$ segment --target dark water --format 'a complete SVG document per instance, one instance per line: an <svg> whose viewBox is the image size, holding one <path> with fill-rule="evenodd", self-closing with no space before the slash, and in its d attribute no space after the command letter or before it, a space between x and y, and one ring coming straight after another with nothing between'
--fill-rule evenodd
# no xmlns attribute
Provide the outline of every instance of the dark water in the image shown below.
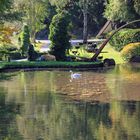
<svg viewBox="0 0 140 140"><path fill-rule="evenodd" d="M140 140L140 67L138 66L121 65L111 69L86 72L79 72L83 75L78 79L74 79L70 82L70 73L68 72L49 71L33 72L15 72L17 73L0 74L0 140Z"/></svg>

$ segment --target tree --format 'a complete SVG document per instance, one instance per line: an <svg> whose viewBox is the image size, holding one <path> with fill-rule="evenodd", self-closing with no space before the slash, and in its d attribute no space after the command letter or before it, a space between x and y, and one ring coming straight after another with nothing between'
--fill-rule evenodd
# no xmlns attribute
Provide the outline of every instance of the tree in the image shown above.
<svg viewBox="0 0 140 140"><path fill-rule="evenodd" d="M135 0L134 2L134 6L135 10L137 13L138 14L140 15L140 0Z"/></svg>
<svg viewBox="0 0 140 140"><path fill-rule="evenodd" d="M69 3L73 2L73 0L50 0L50 2L53 6L54 4L58 9L62 9L66 7Z"/></svg>
<svg viewBox="0 0 140 140"><path fill-rule="evenodd" d="M87 23L88 15L87 17L88 13L88 5L90 0L81 0L77 1L76 0L76 5L77 3L78 1L78 3L82 10L84 20L83 18L83 42L85 42L86 44L87 40L87 34L88 36L87 29ZM51 2L57 6L57 7L61 9L61 8L65 8L67 4L68 5L71 1L69 0L64 0L66 1L62 0L58 0L60 1L54 0Z"/></svg>
<svg viewBox="0 0 140 140"><path fill-rule="evenodd" d="M140 3L140 2L137 2L140 0L136 0L135 3L134 2L134 0L109 0L109 2L110 3L106 4L105 15L105 17L110 20L113 21L127 22L137 19L139 17L137 13L138 11L139 8L136 5L139 5ZM134 3L135 4L135 7L134 9ZM137 8L137 12L136 11Z"/></svg>
<svg viewBox="0 0 140 140"><path fill-rule="evenodd" d="M35 37L36 33L45 27L45 26L44 22L47 17L51 15L48 14L49 11L51 14L52 10L50 12L49 10L51 9L49 0L16 0L15 6L19 11L23 11L24 16L23 18L23 22L27 24L29 26L30 30L30 31L32 42L35 42Z"/></svg>
<svg viewBox="0 0 140 140"><path fill-rule="evenodd" d="M96 22L98 24L101 19L99 19L104 17L101 17L103 12L104 6L103 7L104 0L93 0L95 1L91 0L79 0L77 3L79 6L82 12L83 16L83 42L85 42L86 44L88 37L88 27L90 19L92 19L91 22L94 23Z"/></svg>
<svg viewBox="0 0 140 140"><path fill-rule="evenodd" d="M51 5L52 4L48 1L50 0L46 0L45 3L45 22L43 23L47 24L47 28L48 28L54 15L56 15L57 14L56 9L56 7Z"/></svg>
<svg viewBox="0 0 140 140"><path fill-rule="evenodd" d="M62 60L62 61L66 60L66 54L67 48L68 50L70 46L69 39L70 41L70 36L68 34L69 18L68 13L64 11L61 12L54 16L50 25L50 32L49 39L51 40L51 44L50 46L51 52L50 50L51 54L52 54L57 58L55 59L59 61Z"/></svg>
<svg viewBox="0 0 140 140"><path fill-rule="evenodd" d="M41 24L42 25L41 30L38 30L36 34L36 38L41 39L39 38L44 39L48 39L49 31L49 27L51 22L54 15L56 15L57 11L56 13L56 7L51 5L49 1L50 0L46 0L45 3L45 12L44 10L45 14L44 12L45 16L44 14L44 20L42 19L43 22ZM43 23L43 26L42 24Z"/></svg>
<svg viewBox="0 0 140 140"><path fill-rule="evenodd" d="M22 16L20 11L16 11L14 8L14 0L0 0L0 23L4 23L6 21L10 21L10 22L14 20L21 20L21 18Z"/></svg>
<svg viewBox="0 0 140 140"><path fill-rule="evenodd" d="M95 1L91 0L64 0L66 1L62 0L52 0L52 4L55 4L56 5L58 9L67 9L65 10L73 9L69 11L73 12L72 11L74 10L76 12L74 13L73 11L74 14L70 16L74 17L74 15L76 15L75 19L77 22L76 18L79 18L77 17L77 13L79 13L79 15L78 16L80 16L82 11L82 15L83 25L82 23L83 29L83 42L85 42L86 44L88 37L88 29L89 21L91 21L93 26L93 23L99 24L100 20L101 22L101 17L103 12L104 6L104 0L93 0ZM75 7L77 9L74 9ZM73 22L75 22L74 20Z"/></svg>
<svg viewBox="0 0 140 140"><path fill-rule="evenodd" d="M9 12L11 8L12 3L11 0L0 0L0 21L1 23L3 19L4 19L7 12L9 13Z"/></svg>
<svg viewBox="0 0 140 140"><path fill-rule="evenodd" d="M83 28L83 42L86 43L87 42L88 30L88 26L87 28L88 24L88 14L89 2L91 1L87 0L83 0L79 1L79 2L83 15L83 25L84 23Z"/></svg>
<svg viewBox="0 0 140 140"><path fill-rule="evenodd" d="M23 29L22 35L21 38L21 44L22 42L21 46L22 44L21 48L21 52L22 56L27 56L27 52L30 42L30 36L29 29L27 25L25 25Z"/></svg>
<svg viewBox="0 0 140 140"><path fill-rule="evenodd" d="M18 29L7 26L4 26L2 23L0 26L0 48L2 44L2 46L6 44L11 44L11 37L13 34L13 33L17 31L17 30Z"/></svg>

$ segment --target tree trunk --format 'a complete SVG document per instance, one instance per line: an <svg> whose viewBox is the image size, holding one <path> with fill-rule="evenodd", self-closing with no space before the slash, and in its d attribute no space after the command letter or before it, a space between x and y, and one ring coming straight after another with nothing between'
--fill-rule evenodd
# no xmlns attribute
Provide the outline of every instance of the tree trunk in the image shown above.
<svg viewBox="0 0 140 140"><path fill-rule="evenodd" d="M88 7L89 1L87 0L83 0L82 6L83 8L82 7L83 17L83 25L84 23L83 28L83 43L87 43L88 29L87 25L88 27Z"/></svg>
<svg viewBox="0 0 140 140"><path fill-rule="evenodd" d="M83 8L83 15L84 21L83 19L84 24L83 31L83 43L87 43L88 30L87 26L88 22L87 19L88 21L88 15L86 7L84 10Z"/></svg>
<svg viewBox="0 0 140 140"><path fill-rule="evenodd" d="M33 31L32 29L31 36L31 42L35 43L35 37L36 33L35 28Z"/></svg>

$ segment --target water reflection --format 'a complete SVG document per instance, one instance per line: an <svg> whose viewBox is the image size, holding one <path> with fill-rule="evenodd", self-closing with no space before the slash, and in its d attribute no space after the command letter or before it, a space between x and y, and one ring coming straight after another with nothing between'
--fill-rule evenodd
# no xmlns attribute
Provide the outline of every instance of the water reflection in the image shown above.
<svg viewBox="0 0 140 140"><path fill-rule="evenodd" d="M21 134L19 133L17 128L16 125L16 116L19 112L20 105L14 103L6 102L6 97L7 91L5 91L5 89L0 87L0 140L20 140L18 139L22 140Z"/></svg>
<svg viewBox="0 0 140 140"><path fill-rule="evenodd" d="M140 90L139 82L140 74L138 68L136 71L129 67L119 66L114 69L97 72L81 72L83 76L70 82L70 76L69 72L51 72L47 71L41 72L20 72L10 80L5 80L0 82L0 139L11 139L13 135L15 140L29 139L32 140L113 140L122 140L129 139L136 140L140 139L140 95L138 91ZM133 91L131 85L135 89ZM79 103L79 99L83 101ZM132 76L135 80L131 79ZM7 116L9 117L7 121ZM130 95L130 91L132 95Z"/></svg>

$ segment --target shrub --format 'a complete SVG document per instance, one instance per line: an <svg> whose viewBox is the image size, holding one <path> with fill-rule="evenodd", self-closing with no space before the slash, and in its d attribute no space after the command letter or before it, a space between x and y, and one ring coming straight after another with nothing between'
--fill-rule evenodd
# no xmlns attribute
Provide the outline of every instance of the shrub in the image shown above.
<svg viewBox="0 0 140 140"><path fill-rule="evenodd" d="M12 60L17 59L21 59L22 57L21 58L21 53L17 51L13 51L15 52L11 52L10 55L10 59L14 59Z"/></svg>
<svg viewBox="0 0 140 140"><path fill-rule="evenodd" d="M112 39L111 39L109 43L110 43L110 45L114 47L117 51L121 51L125 45L129 44L130 43L140 42L140 29L122 29L122 30L115 34Z"/></svg>
<svg viewBox="0 0 140 140"><path fill-rule="evenodd" d="M27 55L29 61L33 61L36 60L36 59L38 56L37 52L34 50L34 47L31 43L28 48Z"/></svg>
<svg viewBox="0 0 140 140"><path fill-rule="evenodd" d="M16 55L13 54L17 53L17 48L13 46L12 46L9 44L5 45L0 47L0 60L3 60L4 61L10 58L12 58ZM19 54L20 56L20 53Z"/></svg>
<svg viewBox="0 0 140 140"><path fill-rule="evenodd" d="M29 29L27 25L25 25L23 29L22 35L21 38L21 50L22 56L26 55L25 56L27 55L27 51L30 43L30 36Z"/></svg>
<svg viewBox="0 0 140 140"><path fill-rule="evenodd" d="M56 59L54 55L49 55L51 54L47 53L43 55L41 55L41 57L37 60L42 61L56 61Z"/></svg>
<svg viewBox="0 0 140 140"><path fill-rule="evenodd" d="M67 13L63 11L64 12L59 13L53 17L50 27L49 26L50 30L49 39L51 40L50 51L50 53L56 57L56 60L60 61L61 60L66 60L66 52L70 47L70 42L69 44L70 37L68 33L69 21L69 17Z"/></svg>
<svg viewBox="0 0 140 140"><path fill-rule="evenodd" d="M140 56L140 42L136 43L131 43L127 45L122 49L121 54L123 58L127 61L129 61L132 57L139 56Z"/></svg>
<svg viewBox="0 0 140 140"><path fill-rule="evenodd" d="M15 51L18 49L16 47L10 44L6 44L2 46L0 46L0 51L6 50L4 51L8 52Z"/></svg>

